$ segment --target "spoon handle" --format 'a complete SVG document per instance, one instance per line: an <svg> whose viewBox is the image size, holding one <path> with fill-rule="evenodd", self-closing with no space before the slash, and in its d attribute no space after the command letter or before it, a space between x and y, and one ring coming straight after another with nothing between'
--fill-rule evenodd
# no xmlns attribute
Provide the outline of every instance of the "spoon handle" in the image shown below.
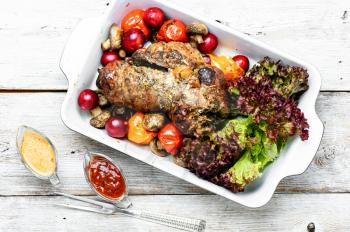
<svg viewBox="0 0 350 232"><path fill-rule="evenodd" d="M203 232L205 229L206 222L204 220L198 219L188 218L170 215L167 214L155 213L147 211L138 211L131 213L129 212L129 216L130 214L140 219L141 219L164 225L175 228L193 232Z"/></svg>

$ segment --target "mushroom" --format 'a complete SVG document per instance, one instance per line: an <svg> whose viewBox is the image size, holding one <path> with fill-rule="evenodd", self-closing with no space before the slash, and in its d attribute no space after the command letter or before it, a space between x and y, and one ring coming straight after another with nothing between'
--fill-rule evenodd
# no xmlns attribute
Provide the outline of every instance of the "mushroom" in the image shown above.
<svg viewBox="0 0 350 232"><path fill-rule="evenodd" d="M100 107L98 105L97 107L91 110L90 111L90 112L93 118L94 117L95 117L102 113L102 111Z"/></svg>
<svg viewBox="0 0 350 232"><path fill-rule="evenodd" d="M114 106L113 104L110 110L111 110L111 115L114 117L119 117L123 119L127 120L131 118L135 112L131 109L127 107L115 104Z"/></svg>
<svg viewBox="0 0 350 232"><path fill-rule="evenodd" d="M170 154L166 152L160 142L156 137L155 139L153 139L150 143L150 148L153 153L161 157L164 157Z"/></svg>
<svg viewBox="0 0 350 232"><path fill-rule="evenodd" d="M109 103L107 99L103 94L102 92L98 92L98 96L99 104L100 107L105 107L109 105Z"/></svg>
<svg viewBox="0 0 350 232"><path fill-rule="evenodd" d="M101 47L103 51L112 50L116 50L120 48L121 48L121 43L123 30L116 25L118 24L113 23L110 28L109 33L109 38L101 44Z"/></svg>
<svg viewBox="0 0 350 232"><path fill-rule="evenodd" d="M90 125L96 128L104 128L106 123L111 116L111 113L109 111L105 110L103 112L98 115L90 119Z"/></svg>
<svg viewBox="0 0 350 232"><path fill-rule="evenodd" d="M103 51L107 51L110 50L111 46L111 44L110 39L107 39L107 40L101 43L101 48Z"/></svg>
<svg viewBox="0 0 350 232"><path fill-rule="evenodd" d="M193 22L189 24L188 23L186 30L187 28L187 32L188 34L199 35L207 35L208 33L208 29L206 25L200 22Z"/></svg>
<svg viewBox="0 0 350 232"><path fill-rule="evenodd" d="M159 113L151 113L149 114L145 114L143 122L143 128L149 131L153 131L153 132L157 131L163 127L165 123L165 117L163 114Z"/></svg>
<svg viewBox="0 0 350 232"><path fill-rule="evenodd" d="M191 35L190 37L190 41L196 43L196 44L200 44L204 42L203 39L202 35L197 34L195 35Z"/></svg>
<svg viewBox="0 0 350 232"><path fill-rule="evenodd" d="M119 49L121 46L121 42L122 38L123 30L116 25L118 24L113 23L110 29L109 37L111 45L111 49L114 50Z"/></svg>

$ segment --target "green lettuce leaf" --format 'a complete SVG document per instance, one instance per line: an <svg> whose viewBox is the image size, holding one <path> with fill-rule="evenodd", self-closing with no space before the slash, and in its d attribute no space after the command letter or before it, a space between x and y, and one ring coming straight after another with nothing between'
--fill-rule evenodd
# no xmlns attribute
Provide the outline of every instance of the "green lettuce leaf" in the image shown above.
<svg viewBox="0 0 350 232"><path fill-rule="evenodd" d="M259 128L255 128L253 133L254 135L248 141L250 142L246 144L246 149L244 153L240 159L226 172L219 175L215 181L219 183L229 189L235 192L241 191L250 183L260 176L267 165L277 158L281 150L284 146L286 142L279 140L276 142L266 137L265 133Z"/></svg>
<svg viewBox="0 0 350 232"><path fill-rule="evenodd" d="M228 121L224 128L217 132L217 135L222 138L232 137L234 133L237 137L237 142L241 149L243 150L248 142L249 134L251 133L252 129L253 120L252 117L242 118L244 117L238 117L240 118L233 119Z"/></svg>

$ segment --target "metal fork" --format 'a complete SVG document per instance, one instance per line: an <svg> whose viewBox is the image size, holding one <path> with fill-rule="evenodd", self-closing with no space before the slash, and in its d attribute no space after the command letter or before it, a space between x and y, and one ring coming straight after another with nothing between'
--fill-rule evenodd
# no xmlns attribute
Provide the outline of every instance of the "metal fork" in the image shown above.
<svg viewBox="0 0 350 232"><path fill-rule="evenodd" d="M87 211L110 215L112 214L121 213L127 215L144 220L160 224L179 229L187 231L196 232L204 232L206 223L204 220L198 219L187 218L170 215L158 213L148 212L150 211L138 210L122 209L118 208L114 205L82 197L64 193L59 192L55 192L55 194L59 195L79 201L92 204L98 207L89 207L76 205L66 204L59 204L55 203L55 205L71 208Z"/></svg>

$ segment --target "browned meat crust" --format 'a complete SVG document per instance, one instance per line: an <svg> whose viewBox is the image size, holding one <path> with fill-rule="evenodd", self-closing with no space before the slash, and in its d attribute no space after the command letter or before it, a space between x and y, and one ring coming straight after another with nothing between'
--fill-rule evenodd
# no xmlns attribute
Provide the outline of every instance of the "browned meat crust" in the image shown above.
<svg viewBox="0 0 350 232"><path fill-rule="evenodd" d="M186 43L176 42L171 42L167 43L163 42L153 44L147 48L140 49L135 52L132 56L133 64L138 65L156 67L156 66L164 68L171 68L173 69L181 65L189 66L192 68L197 68L205 65L204 60L200 52L196 49L192 48L190 44Z"/></svg>
<svg viewBox="0 0 350 232"><path fill-rule="evenodd" d="M132 62L122 61L116 61L99 70L98 82L104 94L110 103L125 105L137 111L148 112L153 112L162 111L168 114L170 118L174 121L185 134L193 133L213 123L213 115L217 115L224 116L228 115L230 105L226 95L225 86L226 82L222 71L214 67L206 66L202 63L201 56L197 50L188 47L188 44L178 43L157 43L139 52L136 62L134 56ZM177 68L179 64L187 64L190 68L189 74L184 78L175 74L173 67ZM135 62L142 65L141 60L146 60L147 63L155 63L159 66L166 68L168 71L151 68L149 65L144 66L136 66ZM159 55L159 47L163 48L162 56L167 58L161 59L155 58ZM180 54L179 58L173 59L171 54L175 51ZM193 85L194 80L198 82L198 85Z"/></svg>

